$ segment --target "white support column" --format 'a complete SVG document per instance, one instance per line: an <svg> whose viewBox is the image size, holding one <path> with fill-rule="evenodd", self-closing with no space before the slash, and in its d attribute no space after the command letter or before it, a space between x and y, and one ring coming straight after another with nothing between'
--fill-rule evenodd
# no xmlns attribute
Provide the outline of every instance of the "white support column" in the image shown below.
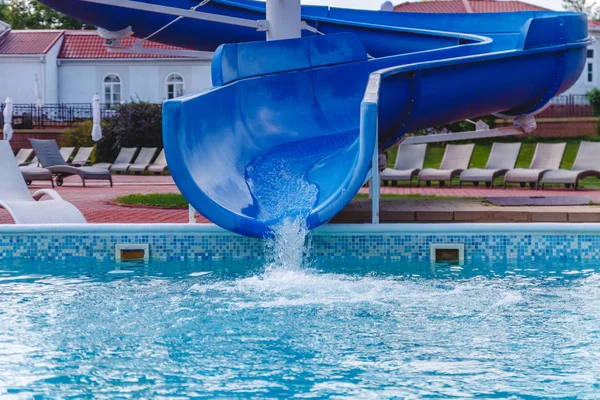
<svg viewBox="0 0 600 400"><path fill-rule="evenodd" d="M379 163L378 140L378 132L377 134L375 142L375 147L372 158L371 175L372 177L369 186L369 192L372 204L372 224L379 224L380 220L380 182Z"/></svg>
<svg viewBox="0 0 600 400"><path fill-rule="evenodd" d="M188 206L188 211L189 223L192 224L196 224L196 211L192 205L190 203Z"/></svg>
<svg viewBox="0 0 600 400"><path fill-rule="evenodd" d="M266 15L269 26L266 36L268 40L278 40L294 38L299 38L301 35L302 24L301 17L301 7L300 0L267 0L266 9Z"/></svg>

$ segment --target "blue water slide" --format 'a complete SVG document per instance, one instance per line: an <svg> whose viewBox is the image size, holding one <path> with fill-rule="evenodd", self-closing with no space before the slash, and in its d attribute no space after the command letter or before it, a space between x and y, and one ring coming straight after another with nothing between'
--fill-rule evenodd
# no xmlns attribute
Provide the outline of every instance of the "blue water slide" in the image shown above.
<svg viewBox="0 0 600 400"><path fill-rule="evenodd" d="M247 28L184 18L160 30L174 20L173 16L73 0L41 0L47 5L114 32L130 26L137 38L155 34L151 39L198 50L216 50L212 68L213 89L165 102L163 120L166 155L173 178L188 201L209 220L240 235L266 237L285 219L302 218L310 230L328 221L349 203L369 176L373 151L389 149L410 131L497 112L516 116L536 113L554 96L564 92L578 79L585 63L588 41L586 16L578 13L528 12L492 14L414 14L349 10L324 7L302 7L302 18L319 33L305 31L300 39L264 42L264 34ZM256 20L264 18L264 3L245 0L212 0L200 8L204 12ZM150 0L139 3L160 4L187 9L199 3L187 0Z"/></svg>
<svg viewBox="0 0 600 400"><path fill-rule="evenodd" d="M164 137L170 169L182 193L207 218L225 228L244 235L266 236L282 219L301 215L310 229L329 221L355 196L368 175L378 132L381 151L394 145L405 132L495 112L518 115L532 113L544 106L550 98L567 89L580 75L586 56L587 37L584 16L571 15L527 20L515 48L495 52L493 40L483 37L462 34L459 45L369 60L360 40L353 34L337 34L282 41L224 45L219 48L213 62L214 88L206 92L166 102L164 112Z"/></svg>
<svg viewBox="0 0 600 400"><path fill-rule="evenodd" d="M442 32L459 32L485 36L491 38L497 46L514 48L520 36L519 30L529 19L569 14L545 11L533 11L509 13L465 14L432 14L387 12L345 9L322 6L302 6L302 19L323 34L352 32L357 35L369 55L378 57L401 54L413 51L421 51L431 47L445 47L456 44L456 35L446 35ZM91 3L81 0L39 0L44 4L87 23L112 31L119 31L131 27L135 37L144 38L152 35L152 40L193 50L213 51L220 45L226 43L239 43L265 40L265 33L252 28L186 18L175 21L175 16L111 5ZM238 0L211 0L196 10L204 13L256 20L265 20L265 3L260 1ZM199 0L124 0L119 3L140 3L165 6L187 10L199 4ZM398 40L394 27L403 28L402 40ZM302 35L309 36L316 34L305 30ZM428 44L422 39L427 36ZM415 37L409 34L412 29Z"/></svg>

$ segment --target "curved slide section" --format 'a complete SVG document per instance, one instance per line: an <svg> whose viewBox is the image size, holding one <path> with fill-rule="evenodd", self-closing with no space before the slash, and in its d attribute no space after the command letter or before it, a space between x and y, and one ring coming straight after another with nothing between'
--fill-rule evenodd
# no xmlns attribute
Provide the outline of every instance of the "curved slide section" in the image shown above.
<svg viewBox="0 0 600 400"><path fill-rule="evenodd" d="M449 47L369 60L360 40L353 34L328 35L282 41L226 45L219 48L213 62L213 77L215 88L203 93L166 102L164 112L164 139L170 169L179 188L192 205L210 220L227 229L244 235L264 237L285 218L304 217L309 229L323 224L334 216L355 196L367 177L379 130L379 149L391 147L408 131L495 112L530 113L542 108L549 99L567 88L579 77L585 61L587 41L586 34L584 16L572 15L529 20L525 25L516 49L488 52L494 43L488 38L464 35L464 44Z"/></svg>

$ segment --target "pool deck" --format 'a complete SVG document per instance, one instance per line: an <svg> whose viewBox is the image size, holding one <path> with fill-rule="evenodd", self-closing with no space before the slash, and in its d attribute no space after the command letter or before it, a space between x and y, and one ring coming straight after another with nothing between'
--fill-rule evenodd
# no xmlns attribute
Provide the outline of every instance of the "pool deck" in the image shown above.
<svg viewBox="0 0 600 400"><path fill-rule="evenodd" d="M600 206L585 206L505 207L489 205L480 201L460 200L392 200L382 199L380 217L382 223L411 222L424 223L441 222L600 222ZM81 210L90 223L188 223L188 213L186 209L153 209L134 207L122 207L109 203L116 197L136 193L179 193L178 189L170 176L118 175L113 175L114 187L110 188L105 182L90 182L85 189L77 177L70 177L65 180L64 186L55 188L64 199L70 201ZM497 188L489 189L484 187L448 188L432 188L382 187L382 194L412 194L444 196L479 197L570 196L578 195L591 197L600 203L600 190L579 190L575 192L561 188L541 191L515 187L507 189ZM371 218L370 203L369 199L359 199L350 203L333 221L347 223L370 222ZM0 224L12 224L12 219L4 210L0 210ZM33 192L50 186L42 182L34 182L29 189ZM208 222L204 217L198 217L198 223Z"/></svg>
<svg viewBox="0 0 600 400"><path fill-rule="evenodd" d="M520 222L600 222L600 206L513 206L507 207L490 205L481 201L457 200L382 200L380 204L380 223L417 223L464 222L483 223ZM353 201L331 221L334 223L363 223L371 221L371 202L367 199L359 199Z"/></svg>

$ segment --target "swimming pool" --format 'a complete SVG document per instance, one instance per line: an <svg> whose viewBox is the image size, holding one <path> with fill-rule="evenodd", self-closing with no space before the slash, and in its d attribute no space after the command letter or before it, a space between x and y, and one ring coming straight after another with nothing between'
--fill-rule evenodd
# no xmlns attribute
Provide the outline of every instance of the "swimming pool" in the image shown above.
<svg viewBox="0 0 600 400"><path fill-rule="evenodd" d="M510 398L597 398L600 388L600 261L469 262L464 265L396 262L377 260L341 263L315 259L306 268L268 268L248 261L130 264L107 262L37 262L5 259L0 266L0 397L49 397L164 398L177 396L243 398L331 397L380 398Z"/></svg>

